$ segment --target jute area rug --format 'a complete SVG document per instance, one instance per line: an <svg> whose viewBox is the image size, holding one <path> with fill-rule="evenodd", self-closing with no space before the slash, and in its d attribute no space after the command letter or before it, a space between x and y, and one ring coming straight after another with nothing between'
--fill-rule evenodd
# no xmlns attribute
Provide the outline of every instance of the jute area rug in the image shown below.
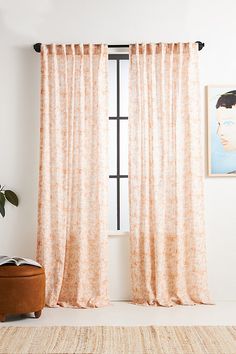
<svg viewBox="0 0 236 354"><path fill-rule="evenodd" d="M151 353L158 354L203 354L236 354L236 327L223 326L169 327L162 326L158 327L153 326L141 327L111 327L101 326L99 327L4 327L0 328L0 353L8 354L23 353L36 353L40 354L47 353L78 353L125 354Z"/></svg>

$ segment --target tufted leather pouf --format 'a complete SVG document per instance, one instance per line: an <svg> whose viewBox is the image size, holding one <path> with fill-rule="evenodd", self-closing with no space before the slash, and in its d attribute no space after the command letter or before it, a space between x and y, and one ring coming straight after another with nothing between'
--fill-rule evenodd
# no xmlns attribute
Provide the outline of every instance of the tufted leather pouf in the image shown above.
<svg viewBox="0 0 236 354"><path fill-rule="evenodd" d="M36 318L40 317L43 308L45 304L45 273L43 268L27 265L16 266L14 265L4 265L0 267L0 321L5 321L7 314L24 314L34 312Z"/></svg>

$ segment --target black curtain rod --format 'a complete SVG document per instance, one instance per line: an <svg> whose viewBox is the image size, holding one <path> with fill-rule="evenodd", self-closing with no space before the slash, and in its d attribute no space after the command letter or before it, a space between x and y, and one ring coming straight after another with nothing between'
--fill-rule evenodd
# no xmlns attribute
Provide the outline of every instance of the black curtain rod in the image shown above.
<svg viewBox="0 0 236 354"><path fill-rule="evenodd" d="M108 45L108 48L127 48L130 46L127 44L122 44L118 45ZM33 45L34 50L38 53L40 53L41 49L41 43L37 43ZM206 45L204 43L200 41L198 41L194 42L198 44L198 49L199 51L203 49L202 48Z"/></svg>

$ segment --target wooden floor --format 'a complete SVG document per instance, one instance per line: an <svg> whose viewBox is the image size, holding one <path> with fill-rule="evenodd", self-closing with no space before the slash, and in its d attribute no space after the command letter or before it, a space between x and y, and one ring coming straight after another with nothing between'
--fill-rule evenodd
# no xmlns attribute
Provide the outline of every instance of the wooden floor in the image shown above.
<svg viewBox="0 0 236 354"><path fill-rule="evenodd" d="M91 326L146 326L150 325L161 326L216 326L232 326L236 325L236 302L220 302L215 305L178 306L170 308L160 307L150 307L133 305L126 302L113 302L111 306L95 309L82 309L60 308L45 308L42 313L40 319L35 319L33 314L23 317L9 317L6 322L0 324L0 328L3 326Z"/></svg>

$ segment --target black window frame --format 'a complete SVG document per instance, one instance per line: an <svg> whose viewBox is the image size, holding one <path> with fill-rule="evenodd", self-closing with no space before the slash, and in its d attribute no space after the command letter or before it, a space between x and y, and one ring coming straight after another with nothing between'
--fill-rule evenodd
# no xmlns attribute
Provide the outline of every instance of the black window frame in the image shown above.
<svg viewBox="0 0 236 354"><path fill-rule="evenodd" d="M109 178L115 178L117 183L117 204L116 209L117 213L116 224L116 230L120 230L120 179L127 178L128 180L128 175L121 175L120 172L120 142L121 144L120 137L120 120L128 120L128 116L120 116L120 61L123 60L129 60L129 55L127 54L109 54L108 58L111 60L116 61L116 65L117 93L117 102L116 100L117 105L116 116L109 116L109 120L116 120L117 125L116 130L117 146L116 167L116 174L114 175L109 175Z"/></svg>

